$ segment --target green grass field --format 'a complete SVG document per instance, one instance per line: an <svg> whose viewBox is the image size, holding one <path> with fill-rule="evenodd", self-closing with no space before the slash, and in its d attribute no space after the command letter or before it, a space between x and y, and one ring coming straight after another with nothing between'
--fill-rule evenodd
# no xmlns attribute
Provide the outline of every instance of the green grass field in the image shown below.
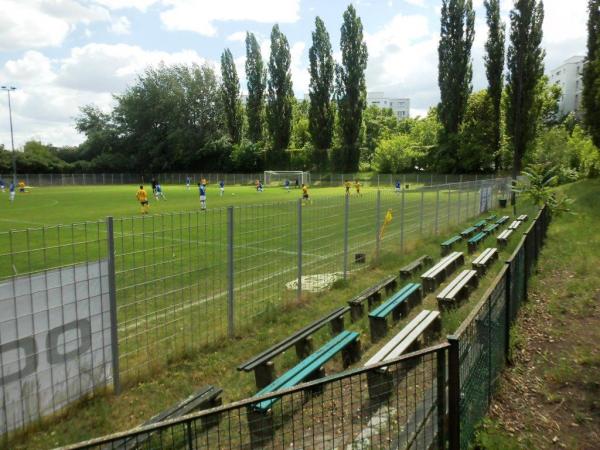
<svg viewBox="0 0 600 450"><path fill-rule="evenodd" d="M150 214L142 216L135 198L136 186L33 188L26 194L18 194L14 204L0 201L3 213L0 218L0 259L10 263L0 266L1 279L73 264L79 265L107 258L106 215L114 216L115 257L121 375L123 379L136 379L190 351L213 344L228 333L227 206L233 206L234 326L237 331L265 317L297 297L296 290L285 287L298 276L299 210L302 222L302 274L323 277L342 273L344 268L345 195L342 187L311 189L311 202L299 207L300 190L292 189L289 193L281 188L268 188L261 194L251 187L228 187L221 198L216 187L208 187L208 211L200 212L197 187L163 186L167 201L151 201ZM402 196L390 190L382 191L378 210L376 189L364 189L361 197L354 194L349 198L347 270L351 273L365 266L354 261L355 253L366 253L368 265L374 256L378 231L388 209L392 210L393 220L386 228L380 246L381 252L401 252L406 245L478 214L479 194L477 190L425 192L409 190Z"/></svg>

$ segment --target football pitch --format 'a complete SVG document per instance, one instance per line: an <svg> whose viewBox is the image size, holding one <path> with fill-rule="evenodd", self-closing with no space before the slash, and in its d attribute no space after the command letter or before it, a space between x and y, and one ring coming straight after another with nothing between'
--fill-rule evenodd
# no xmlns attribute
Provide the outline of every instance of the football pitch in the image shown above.
<svg viewBox="0 0 600 450"><path fill-rule="evenodd" d="M227 186L221 198L217 185L208 186L207 211L201 211L197 186L163 186L167 201L150 200L150 215L141 215L135 196L137 185L124 186L49 187L33 188L26 194L18 194L14 204L9 204L7 194L0 198L0 258L5 262L0 268L0 279L44 272L55 268L105 260L107 256L107 216L114 216L115 274L121 373L135 377L149 367L166 362L177 354L216 342L228 334L232 326L237 331L278 310L285 302L296 298L297 290L292 283L297 280L300 268L302 276L337 278L366 266L354 255L365 254L368 266L375 254L378 238L381 252L401 252L405 243L429 236L479 213L479 191L475 186L458 190L423 191L409 190L402 195L387 188L378 195L376 188L364 188L360 197L355 192L346 200L343 187L310 189L311 201L300 204L301 189L267 188L260 194L251 186ZM381 228L389 209L392 219L382 232ZM233 296L233 307L228 301Z"/></svg>

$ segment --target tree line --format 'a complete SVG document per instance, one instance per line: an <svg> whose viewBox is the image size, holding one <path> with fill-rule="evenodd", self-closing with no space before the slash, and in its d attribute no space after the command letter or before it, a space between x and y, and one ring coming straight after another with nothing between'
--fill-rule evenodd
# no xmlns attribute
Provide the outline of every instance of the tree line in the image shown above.
<svg viewBox="0 0 600 450"><path fill-rule="evenodd" d="M284 169L355 172L368 169L383 172L435 171L448 173L499 172L519 173L524 165L544 159L539 146L551 144L552 138L567 142L572 154L565 170L592 174L598 172L597 147L600 141L600 54L598 40L600 33L600 0L589 0L588 54L584 72L584 123L573 116L558 118L559 86L550 86L544 74L544 51L541 46L544 11L540 0L516 0L511 11L507 44L506 25L501 21L499 0L484 0L488 31L484 60L488 88L474 93L472 89L472 48L475 18L472 0L442 0L437 74L441 101L423 117L400 120L390 110L366 105L365 73L368 57L361 20L352 4L345 10L340 35L341 63L335 62L329 33L322 19L316 16L309 56L309 100L297 100L293 94L290 45L277 24L271 29L269 58L265 61L255 34L247 32L245 65L247 96L243 103L239 78L231 50L223 50L219 74L209 65L181 65L148 67L124 93L115 96L116 107L107 114L91 104L83 107L74 124L86 141L74 148L56 148L36 142L27 143L18 160L22 171L127 171L152 172L197 170L254 172L266 169ZM0 147L0 171L9 170L9 156Z"/></svg>

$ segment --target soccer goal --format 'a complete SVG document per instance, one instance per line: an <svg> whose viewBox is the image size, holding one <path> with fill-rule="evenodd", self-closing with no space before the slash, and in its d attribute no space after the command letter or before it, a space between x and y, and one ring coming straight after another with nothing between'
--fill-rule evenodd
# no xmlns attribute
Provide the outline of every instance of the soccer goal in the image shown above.
<svg viewBox="0 0 600 450"><path fill-rule="evenodd" d="M291 186L295 186L297 179L298 185L305 184L310 185L310 172L300 171L264 171L264 183L266 186L271 185L276 185L283 186L286 180L289 180Z"/></svg>

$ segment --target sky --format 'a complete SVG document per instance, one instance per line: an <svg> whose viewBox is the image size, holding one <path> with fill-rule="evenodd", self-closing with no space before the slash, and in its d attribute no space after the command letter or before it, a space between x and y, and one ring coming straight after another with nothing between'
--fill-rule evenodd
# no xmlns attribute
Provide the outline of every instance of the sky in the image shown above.
<svg viewBox="0 0 600 450"><path fill-rule="evenodd" d="M83 105L94 104L108 112L114 104L113 94L123 93L149 65L180 63L209 63L219 72L220 56L224 48L230 48L234 56L243 92L246 84L244 71L245 49L244 39L246 31L254 32L261 44L263 59L268 59L270 29L277 22L291 45L293 90L300 99L308 90L308 55L315 16L323 18L330 35L336 60L340 60L339 41L342 16L349 0L0 0L0 85L11 85L18 89L11 94L15 139L17 148L31 138L59 146L80 144L85 138L74 130L74 120ZM368 91L383 91L386 95L411 98L411 117L422 115L439 101L437 81L437 52L441 0L353 0L362 22L369 55L366 77ZM572 55L585 55L587 0L545 0L544 41L546 70L550 70ZM476 13L475 36L472 53L474 91L487 87L483 59L487 30L483 0L473 0ZM8 104L6 93L0 91L0 143L10 148ZM508 16L513 0L501 0L501 11L508 30Z"/></svg>

